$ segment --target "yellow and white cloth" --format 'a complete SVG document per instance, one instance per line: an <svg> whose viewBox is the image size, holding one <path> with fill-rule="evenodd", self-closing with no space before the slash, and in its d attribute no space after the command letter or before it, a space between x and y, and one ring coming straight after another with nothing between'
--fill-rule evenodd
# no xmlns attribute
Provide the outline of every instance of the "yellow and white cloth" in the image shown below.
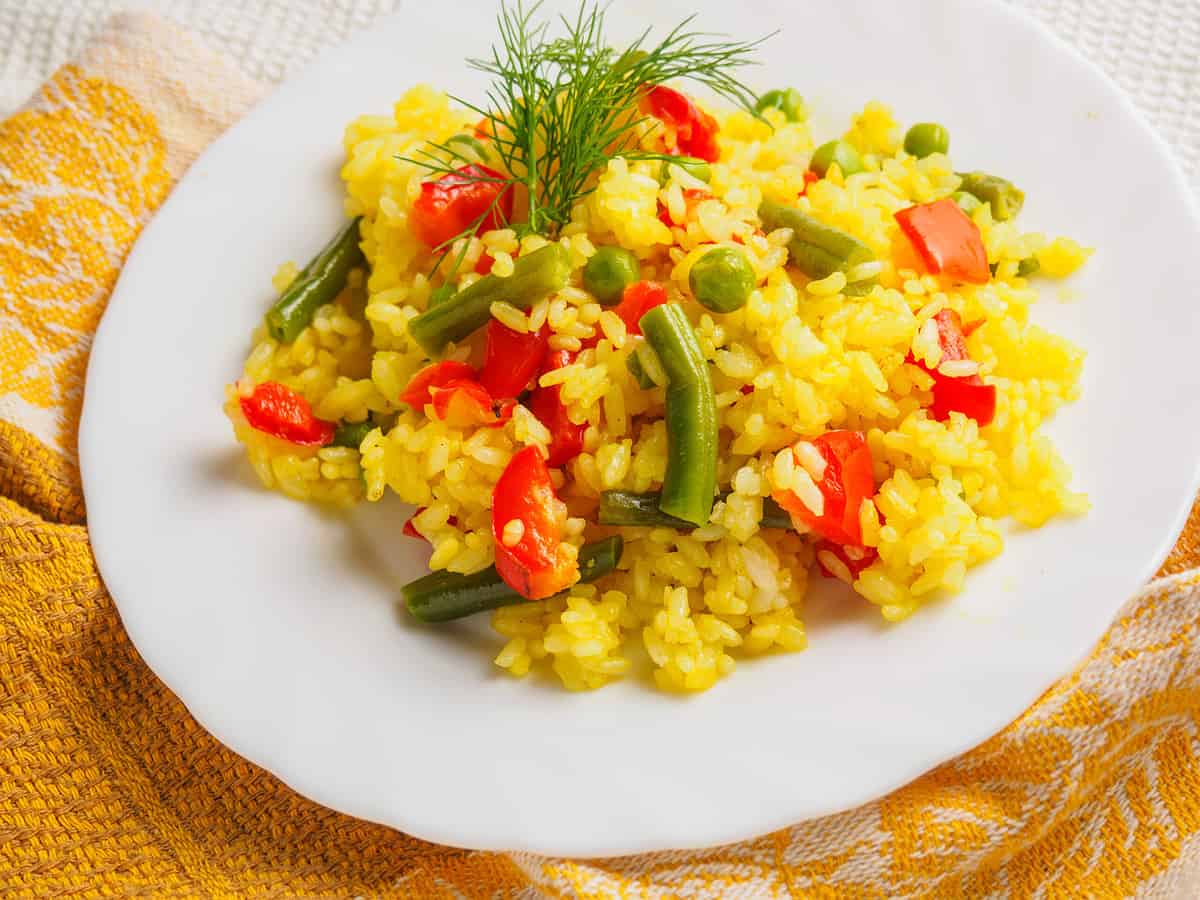
<svg viewBox="0 0 1200 900"><path fill-rule="evenodd" d="M260 91L223 58L159 19L122 15L76 63L60 69L25 109L0 124L0 897L92 896L698 897L1027 897L1198 896L1200 880L1200 506L1158 578L1128 604L1086 661L997 737L885 798L855 810L724 848L591 861L471 852L433 845L317 807L215 742L140 661L95 570L87 535L74 445L91 338L125 256L140 230L199 151L252 105Z"/></svg>

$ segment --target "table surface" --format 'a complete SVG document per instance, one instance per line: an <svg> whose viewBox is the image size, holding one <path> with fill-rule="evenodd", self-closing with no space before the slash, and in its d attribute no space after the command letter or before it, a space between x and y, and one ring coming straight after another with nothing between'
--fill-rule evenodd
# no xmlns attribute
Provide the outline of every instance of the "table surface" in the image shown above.
<svg viewBox="0 0 1200 900"><path fill-rule="evenodd" d="M29 0L0 0L0 116L17 108L56 67L74 56L115 11L144 8L168 16L232 55L250 77L269 83L280 81L324 47L341 40L402 5L402 0L261 0L249 4L239 0ZM1195 192L1200 195L1200 0L1007 0L1038 19L1096 63L1123 87L1173 148Z"/></svg>

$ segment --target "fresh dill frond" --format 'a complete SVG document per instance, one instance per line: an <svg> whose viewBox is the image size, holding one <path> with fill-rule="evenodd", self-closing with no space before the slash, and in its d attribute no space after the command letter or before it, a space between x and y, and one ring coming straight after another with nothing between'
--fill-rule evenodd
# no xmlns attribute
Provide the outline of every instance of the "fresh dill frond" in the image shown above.
<svg viewBox="0 0 1200 900"><path fill-rule="evenodd" d="M741 43L691 29L694 16L684 20L653 45L648 31L618 52L605 38L605 12L598 4L584 4L574 19L560 18L564 35L551 38L548 23L534 21L540 2L526 8L520 0L513 7L503 4L497 18L499 39L488 58L468 59L466 64L493 77L484 104L453 98L481 116L488 126L490 142L510 184L523 186L528 205L527 221L514 225L519 232L552 235L569 221L573 206L590 191L593 177L615 156L654 156L636 152L642 87L680 78L699 83L732 103L753 112L755 96L735 75L739 67L753 63L752 55L763 39ZM436 176L450 173L477 160L455 140L433 142L407 159ZM472 235L486 214L450 242Z"/></svg>

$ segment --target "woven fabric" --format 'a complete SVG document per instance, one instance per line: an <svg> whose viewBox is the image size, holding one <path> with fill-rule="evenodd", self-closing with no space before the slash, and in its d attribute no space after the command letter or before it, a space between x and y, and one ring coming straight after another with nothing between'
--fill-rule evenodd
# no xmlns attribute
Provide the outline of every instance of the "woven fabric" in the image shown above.
<svg viewBox="0 0 1200 900"><path fill-rule="evenodd" d="M139 660L98 577L88 544L74 450L83 375L90 339L124 257L140 229L197 152L254 102L259 86L187 34L150 16L121 16L78 61L59 70L24 109L0 125L0 666L0 897L109 896L638 897L1196 896L1200 867L1200 506L1156 581L1131 600L1087 660L1013 724L979 747L873 804L729 847L586 862L455 850L430 844L317 807L215 742Z"/></svg>

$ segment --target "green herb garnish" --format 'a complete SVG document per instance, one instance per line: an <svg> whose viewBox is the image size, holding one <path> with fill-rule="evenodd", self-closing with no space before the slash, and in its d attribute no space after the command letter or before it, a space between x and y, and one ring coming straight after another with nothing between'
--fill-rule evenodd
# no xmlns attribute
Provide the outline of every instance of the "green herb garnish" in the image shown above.
<svg viewBox="0 0 1200 900"><path fill-rule="evenodd" d="M756 97L734 74L739 67L752 63L751 54L762 41L738 42L689 29L694 16L684 20L655 45L648 45L648 31L622 50L612 48L604 36L604 13L600 5L584 5L575 19L560 19L566 35L551 38L548 23L533 22L540 2L526 9L520 0L514 8L503 4L497 18L500 40L488 58L467 60L468 66L492 76L486 108L457 97L452 98L482 116L490 125L492 142L510 184L523 186L528 198L528 220L513 225L519 234L537 233L552 236L570 220L572 207L592 189L594 175L616 156L656 156L636 153L637 126L644 120L637 107L643 88L677 78L693 80L753 114ZM445 142L432 142L408 160L441 177L477 160L454 138ZM455 241L473 234L492 209L436 250L446 251ZM480 175L476 180L497 180Z"/></svg>

